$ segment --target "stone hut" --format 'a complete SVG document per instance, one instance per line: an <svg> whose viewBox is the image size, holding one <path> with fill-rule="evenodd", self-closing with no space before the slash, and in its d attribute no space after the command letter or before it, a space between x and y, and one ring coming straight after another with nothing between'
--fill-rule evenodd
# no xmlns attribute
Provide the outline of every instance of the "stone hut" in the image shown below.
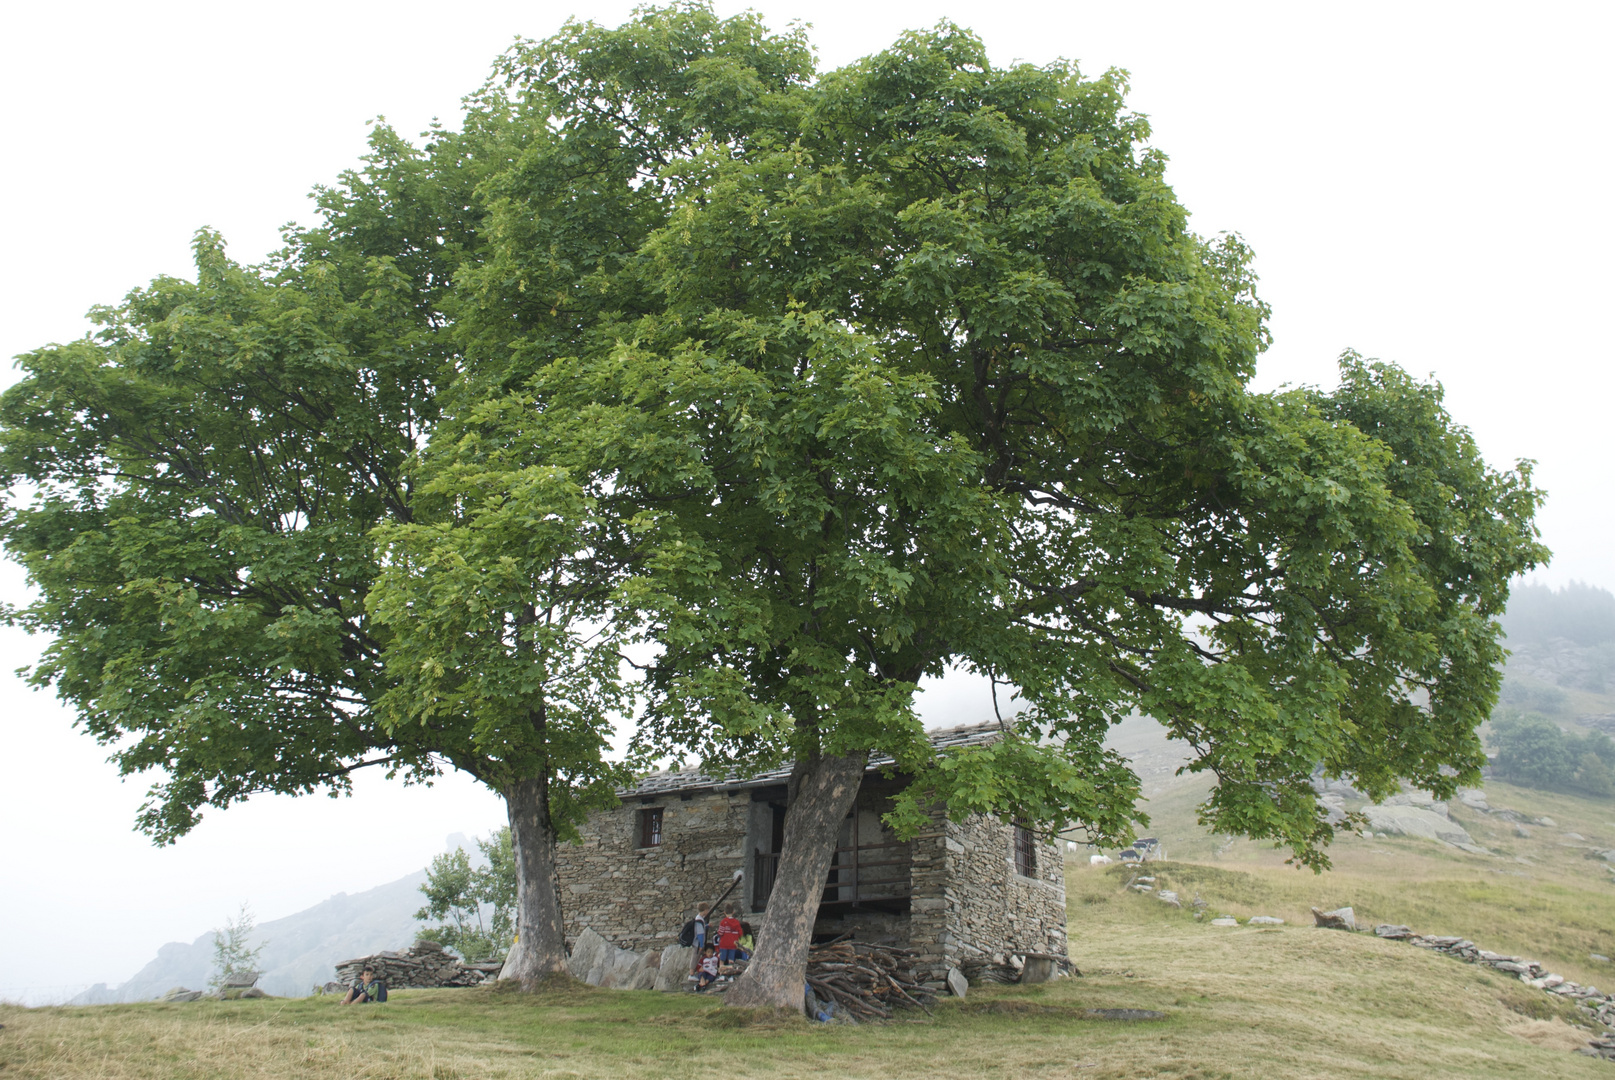
<svg viewBox="0 0 1615 1080"><path fill-rule="evenodd" d="M860 939L904 945L918 952L917 966L938 980L961 962L1030 953L1067 955L1062 846L1014 825L978 814L957 825L936 811L933 826L910 841L899 841L880 820L905 780L880 776L885 759L872 762L847 820L826 883L814 935L826 938L853 931ZM640 953L672 944L695 903L715 900L742 874L725 903L736 902L754 925L766 909L783 836L788 768L744 779L711 777L694 770L653 773L621 793L620 807L593 815L581 829L581 842L557 850L567 945L590 929L618 947ZM937 750L988 743L1002 732L997 724L939 730L931 736Z"/></svg>

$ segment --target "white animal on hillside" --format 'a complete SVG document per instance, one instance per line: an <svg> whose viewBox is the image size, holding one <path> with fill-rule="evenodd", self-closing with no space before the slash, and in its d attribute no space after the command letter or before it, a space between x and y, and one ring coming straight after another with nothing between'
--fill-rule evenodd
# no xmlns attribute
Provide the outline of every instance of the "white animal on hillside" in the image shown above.
<svg viewBox="0 0 1615 1080"><path fill-rule="evenodd" d="M1113 861L1110 857L1102 854L1090 855L1090 865L1110 865Z"/></svg>

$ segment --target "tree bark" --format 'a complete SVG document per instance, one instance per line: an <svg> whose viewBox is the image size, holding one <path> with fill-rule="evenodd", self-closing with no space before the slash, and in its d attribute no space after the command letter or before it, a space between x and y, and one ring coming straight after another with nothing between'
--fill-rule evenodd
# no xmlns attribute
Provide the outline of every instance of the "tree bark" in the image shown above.
<svg viewBox="0 0 1615 1080"><path fill-rule="evenodd" d="M525 990L532 990L547 976L566 970L566 954L555 857L556 839L550 817L546 777L518 780L505 790L517 876L517 897L516 912L517 940L511 949L498 978L519 980Z"/></svg>
<svg viewBox="0 0 1615 1080"><path fill-rule="evenodd" d="M838 757L815 754L793 764L783 842L775 880L764 917L756 935L757 947L747 969L725 996L727 1005L803 1008L806 955L842 825L856 798L868 760L867 752Z"/></svg>

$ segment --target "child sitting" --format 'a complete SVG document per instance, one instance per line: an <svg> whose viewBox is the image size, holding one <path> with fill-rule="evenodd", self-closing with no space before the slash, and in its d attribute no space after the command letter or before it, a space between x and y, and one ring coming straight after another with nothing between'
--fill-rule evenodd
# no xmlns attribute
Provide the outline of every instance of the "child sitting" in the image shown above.
<svg viewBox="0 0 1615 1080"><path fill-rule="evenodd" d="M703 948L699 965L697 992L703 991L719 977L719 962L714 946L708 945Z"/></svg>

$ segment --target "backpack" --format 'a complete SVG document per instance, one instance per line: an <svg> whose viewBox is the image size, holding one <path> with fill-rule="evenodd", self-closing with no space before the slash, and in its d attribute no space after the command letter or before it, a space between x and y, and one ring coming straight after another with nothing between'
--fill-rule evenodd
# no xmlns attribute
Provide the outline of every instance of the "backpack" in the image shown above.
<svg viewBox="0 0 1615 1080"><path fill-rule="evenodd" d="M678 936L677 941L680 947L688 948L693 947L695 943L695 936L696 920L692 918L685 923Z"/></svg>

